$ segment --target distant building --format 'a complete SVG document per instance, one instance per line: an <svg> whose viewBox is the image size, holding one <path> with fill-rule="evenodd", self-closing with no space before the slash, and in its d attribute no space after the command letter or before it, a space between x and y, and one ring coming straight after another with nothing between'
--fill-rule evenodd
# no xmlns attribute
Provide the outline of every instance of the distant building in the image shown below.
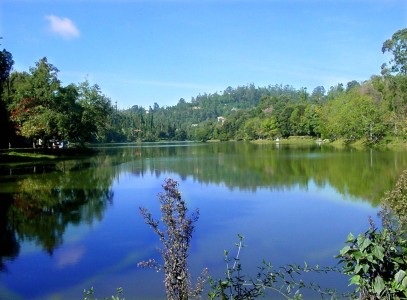
<svg viewBox="0 0 407 300"><path fill-rule="evenodd" d="M217 117L217 121L221 123L223 126L223 122L224 123L226 119L222 116L218 116L220 117Z"/></svg>

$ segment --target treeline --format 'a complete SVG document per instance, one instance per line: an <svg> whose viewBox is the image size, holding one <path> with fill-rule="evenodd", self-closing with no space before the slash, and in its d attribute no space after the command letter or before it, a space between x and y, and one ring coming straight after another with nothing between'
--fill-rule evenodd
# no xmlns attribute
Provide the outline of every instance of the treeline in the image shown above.
<svg viewBox="0 0 407 300"><path fill-rule="evenodd" d="M379 141L386 137L398 137L405 138L407 134L407 53L407 28L398 31L383 44L382 51L392 53L392 60L387 64L383 64L381 75L375 75L363 82L351 81L346 84L339 84L326 90L321 85L308 92L307 88L296 89L288 85L271 85L264 87L257 87L253 84L234 88L230 87L219 93L198 95L188 102L182 97L175 106L160 107L157 103L148 108L136 105L128 109L118 110L112 103L111 99L104 95L98 85L92 85L87 81L77 84L62 85L58 77L58 69L43 58L26 72L12 71L13 61L11 53L4 49L0 54L0 120L3 137L0 141L0 147L28 145L43 146L55 141L65 140L82 144L88 142L118 142L176 140L196 140L203 141L211 139L228 140L238 140L271 139L293 136L309 136L328 140L343 139L350 141L362 139L372 143Z"/></svg>
<svg viewBox="0 0 407 300"><path fill-rule="evenodd" d="M114 132L112 125L113 110L110 99L103 95L98 85L90 85L88 81L75 85L63 86L58 78L58 69L43 58L39 61L27 72L10 72L13 62L11 53L3 49L1 64L7 65L9 74L3 78L1 86L2 90L0 105L2 124L5 130L6 137L1 139L1 146L6 147L10 143L13 147L31 144L42 147L51 142L66 140L82 143L89 141L107 141Z"/></svg>

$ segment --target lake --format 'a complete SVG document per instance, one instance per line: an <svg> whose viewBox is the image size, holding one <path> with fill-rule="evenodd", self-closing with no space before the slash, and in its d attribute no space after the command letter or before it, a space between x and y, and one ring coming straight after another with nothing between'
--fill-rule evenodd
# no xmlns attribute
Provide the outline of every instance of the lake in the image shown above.
<svg viewBox="0 0 407 300"><path fill-rule="evenodd" d="M166 178L173 178L179 182L179 188L191 212L198 208L200 213L192 239L189 260L191 274L197 276L204 267L217 279L225 273L224 250L235 253L238 233L243 235L245 244L240 257L244 272L254 276L263 259L277 267L290 263L331 266L338 262L333 258L343 246L349 232L356 234L364 232L369 226L369 215L379 225L380 200L386 191L392 188L401 172L407 168L407 152L345 149L340 150L324 145L298 147L287 145L259 145L242 142L216 143L185 143L124 144L101 146L97 155L83 159L19 165L12 167L0 167L0 228L1 232L0 267L0 299L82 299L84 289L94 288L98 299L115 294L116 288L123 287L125 299L164 299L163 274L150 269L137 268L137 262L151 258L160 259L156 248L160 246L157 237L146 224L139 213L139 206L147 207L158 220L159 216L158 195ZM342 275L331 275L311 277L324 287L346 290L349 279Z"/></svg>

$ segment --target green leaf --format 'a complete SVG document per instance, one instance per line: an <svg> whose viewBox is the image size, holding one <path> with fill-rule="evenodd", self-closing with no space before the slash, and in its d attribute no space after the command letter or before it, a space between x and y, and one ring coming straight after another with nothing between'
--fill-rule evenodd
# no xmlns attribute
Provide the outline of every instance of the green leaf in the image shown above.
<svg viewBox="0 0 407 300"><path fill-rule="evenodd" d="M374 290L377 295L380 295L383 290L384 290L385 286L384 282L382 278L383 277L377 276L374 280L373 286Z"/></svg>
<svg viewBox="0 0 407 300"><path fill-rule="evenodd" d="M349 233L347 237L347 239L346 243L349 243L354 241L354 237L352 233Z"/></svg>
<svg viewBox="0 0 407 300"><path fill-rule="evenodd" d="M363 270L365 274L368 273L369 267L369 265L368 264L364 264L363 266Z"/></svg>
<svg viewBox="0 0 407 300"><path fill-rule="evenodd" d="M405 277L406 275L405 271L401 270L396 273L394 278L397 283L400 284Z"/></svg>
<svg viewBox="0 0 407 300"><path fill-rule="evenodd" d="M400 257L395 257L391 259L398 264L403 264L404 262L404 260Z"/></svg>
<svg viewBox="0 0 407 300"><path fill-rule="evenodd" d="M360 275L357 275L353 276L350 280L350 284L348 285L356 284L354 285L359 285L360 283L360 277L361 279Z"/></svg>
<svg viewBox="0 0 407 300"><path fill-rule="evenodd" d="M363 241L363 242L360 246L360 250L362 251L364 250L372 244L372 242L367 238L366 237Z"/></svg>
<svg viewBox="0 0 407 300"><path fill-rule="evenodd" d="M223 287L227 287L229 284L230 283L226 280L222 281L221 280L220 285Z"/></svg>
<svg viewBox="0 0 407 300"><path fill-rule="evenodd" d="M355 251L354 250L353 255L357 262L359 262L359 259L364 255L359 251Z"/></svg>
<svg viewBox="0 0 407 300"><path fill-rule="evenodd" d="M357 245L360 247L363 243L366 238L364 235L360 234L359 234L357 238Z"/></svg>
<svg viewBox="0 0 407 300"><path fill-rule="evenodd" d="M406 289L407 289L407 276L405 277L404 277L401 283L402 286Z"/></svg>
<svg viewBox="0 0 407 300"><path fill-rule="evenodd" d="M384 248L381 246L375 246L372 251L372 254L381 261L383 261L384 255Z"/></svg>
<svg viewBox="0 0 407 300"><path fill-rule="evenodd" d="M374 260L373 255L367 255L367 257L366 257L369 262L372 263L376 263L376 260Z"/></svg>
<svg viewBox="0 0 407 300"><path fill-rule="evenodd" d="M345 254L350 250L351 250L351 247L350 246L347 246L343 247L340 251L340 255L344 255Z"/></svg>
<svg viewBox="0 0 407 300"><path fill-rule="evenodd" d="M358 274L362 268L362 266L358 264L355 266L354 273L357 274Z"/></svg>

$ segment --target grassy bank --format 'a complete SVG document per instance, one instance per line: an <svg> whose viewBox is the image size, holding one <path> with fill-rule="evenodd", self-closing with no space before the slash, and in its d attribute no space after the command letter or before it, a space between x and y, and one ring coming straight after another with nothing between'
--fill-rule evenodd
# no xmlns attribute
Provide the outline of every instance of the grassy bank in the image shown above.
<svg viewBox="0 0 407 300"><path fill-rule="evenodd" d="M349 147L357 149L362 149L371 148L381 150L394 150L398 151L407 149L407 141L403 139L399 138L388 137L376 143L372 143L365 139L362 139L350 142L343 139L339 139L329 143L331 145L337 148L342 148Z"/></svg>
<svg viewBox="0 0 407 300"><path fill-rule="evenodd" d="M365 139L356 140L351 142L344 139L338 139L334 141L322 141L318 139L306 136L294 136L286 138L280 139L278 140L280 141L264 139L251 141L252 143L259 144L277 144L277 143L282 145L286 144L291 145L313 145L321 141L323 144L332 146L336 148L342 149L348 147L356 149L361 149L372 148L382 150L407 150L407 140L401 138L397 138L389 137L382 140L376 143L372 143Z"/></svg>
<svg viewBox="0 0 407 300"><path fill-rule="evenodd" d="M20 163L45 161L50 161L62 159L66 159L84 157L95 154L97 150L86 148L79 148L57 149L30 149L17 149L3 150L0 154L0 164Z"/></svg>
<svg viewBox="0 0 407 300"><path fill-rule="evenodd" d="M279 139L278 141L274 140L263 139L251 141L252 143L259 144L280 144L301 145L312 145L317 143L317 139L307 136L291 136L293 137L283 138Z"/></svg>

